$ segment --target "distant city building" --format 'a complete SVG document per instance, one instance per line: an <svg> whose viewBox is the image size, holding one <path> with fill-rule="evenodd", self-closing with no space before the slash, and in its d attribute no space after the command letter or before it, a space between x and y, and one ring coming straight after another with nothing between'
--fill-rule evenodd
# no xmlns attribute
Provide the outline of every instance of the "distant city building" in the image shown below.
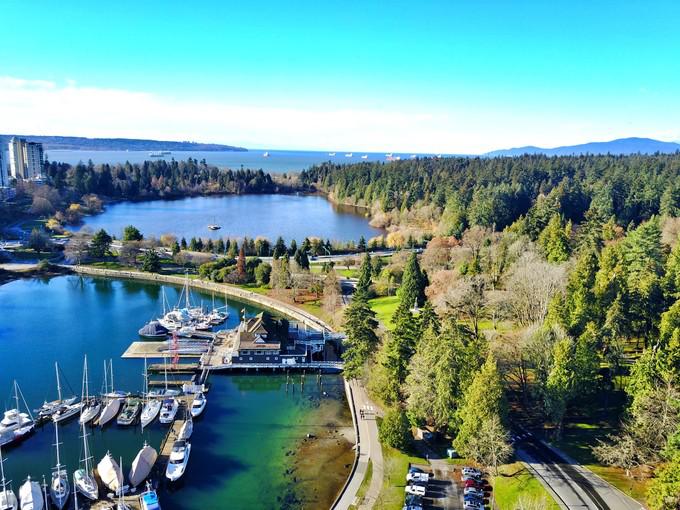
<svg viewBox="0 0 680 510"><path fill-rule="evenodd" d="M13 137L8 144L10 176L14 178L28 180L33 180L41 178L42 174L44 157L42 144L34 142L29 142L25 139Z"/></svg>
<svg viewBox="0 0 680 510"><path fill-rule="evenodd" d="M0 146L0 188L7 187L9 186L9 182L8 167L7 159L5 156L5 150Z"/></svg>

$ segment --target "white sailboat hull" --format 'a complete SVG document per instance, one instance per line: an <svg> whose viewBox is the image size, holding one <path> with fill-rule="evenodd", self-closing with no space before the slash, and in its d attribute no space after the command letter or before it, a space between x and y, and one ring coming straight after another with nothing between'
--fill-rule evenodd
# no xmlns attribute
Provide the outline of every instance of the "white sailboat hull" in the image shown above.
<svg viewBox="0 0 680 510"><path fill-rule="evenodd" d="M101 404L98 402L94 404L84 407L81 416L79 420L80 424L86 424L90 422L100 414L101 410Z"/></svg>
<svg viewBox="0 0 680 510"><path fill-rule="evenodd" d="M129 476L130 485L135 487L141 484L149 475L157 459L158 455L156 450L150 446L145 445L139 452L133 461Z"/></svg>
<svg viewBox="0 0 680 510"><path fill-rule="evenodd" d="M11 490L7 489L0 492L0 510L18 510L18 501L14 493Z"/></svg>
<svg viewBox="0 0 680 510"><path fill-rule="evenodd" d="M97 500L99 496L98 487L94 477L83 469L79 469L74 474L74 482L76 490L92 501Z"/></svg>
<svg viewBox="0 0 680 510"><path fill-rule="evenodd" d="M70 488L67 475L65 471L61 471L54 474L52 480L50 487L50 498L56 507L61 510L65 506L70 494Z"/></svg>
<svg viewBox="0 0 680 510"><path fill-rule="evenodd" d="M103 483L111 490L116 493L122 488L123 477L121 469L108 452L107 454L99 463L97 467L97 471Z"/></svg>
<svg viewBox="0 0 680 510"><path fill-rule="evenodd" d="M154 421L158 415L160 411L162 403L157 400L149 400L144 406L140 417L142 429Z"/></svg>
<svg viewBox="0 0 680 510"><path fill-rule="evenodd" d="M78 404L73 404L59 408L52 417L52 419L55 423L59 423L73 417L80 412L82 407L82 403L76 403Z"/></svg>

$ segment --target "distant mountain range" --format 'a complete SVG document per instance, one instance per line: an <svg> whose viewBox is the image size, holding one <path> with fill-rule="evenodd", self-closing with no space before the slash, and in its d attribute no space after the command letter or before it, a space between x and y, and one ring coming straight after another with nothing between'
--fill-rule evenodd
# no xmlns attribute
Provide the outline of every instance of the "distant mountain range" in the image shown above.
<svg viewBox="0 0 680 510"><path fill-rule="evenodd" d="M632 137L603 142L594 142L577 145L557 147L553 148L542 148L534 146L529 146L507 149L492 151L484 154L484 156L494 157L497 156L519 156L525 154L544 154L550 156L594 154L612 154L621 155L634 154L673 153L680 150L680 143L659 141L653 139Z"/></svg>
<svg viewBox="0 0 680 510"><path fill-rule="evenodd" d="M24 138L30 141L39 142L43 144L45 150L79 150L154 151L168 150L173 151L248 151L245 148L227 145L201 143L185 141L184 142L152 140L119 138L94 138L59 136L43 136L0 134L0 141L4 146L12 136Z"/></svg>

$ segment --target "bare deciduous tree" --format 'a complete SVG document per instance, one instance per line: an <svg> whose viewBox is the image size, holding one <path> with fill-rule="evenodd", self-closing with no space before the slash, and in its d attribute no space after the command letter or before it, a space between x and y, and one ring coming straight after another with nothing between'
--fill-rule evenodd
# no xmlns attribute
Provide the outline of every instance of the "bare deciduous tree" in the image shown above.
<svg viewBox="0 0 680 510"><path fill-rule="evenodd" d="M450 287L443 298L446 305L446 314L452 314L458 319L462 318L468 321L472 327L475 337L478 337L479 331L479 322L484 316L486 310L487 302L484 277L479 276L472 276L460 280L457 285Z"/></svg>

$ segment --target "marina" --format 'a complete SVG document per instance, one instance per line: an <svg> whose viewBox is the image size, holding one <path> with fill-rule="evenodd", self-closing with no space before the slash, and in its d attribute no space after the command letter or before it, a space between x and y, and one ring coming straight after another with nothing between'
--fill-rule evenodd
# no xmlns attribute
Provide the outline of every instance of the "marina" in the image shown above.
<svg viewBox="0 0 680 510"><path fill-rule="evenodd" d="M95 465L108 451L121 467L127 484L127 471L144 443L159 452L149 476L163 508L211 508L207 494L226 494L239 505L277 507L280 503L276 498L291 492L299 493L302 488L291 482L285 466L295 459L285 454L293 447L288 423L304 423L298 433L301 441L311 430L316 434L325 427L325 418L316 425L308 420L321 410L335 409L333 416L346 406L340 377L326 372L337 372L342 366L336 361L324 361L324 351L311 352L321 340L301 335L299 327L292 322L284 346L292 348L288 360L297 357L295 365L234 362L237 334L245 312L246 321L261 316L258 309L241 302L229 303L229 318L204 339L190 341L205 344L207 351L191 356L183 354L171 337L164 341L130 340L145 318L161 313L162 294L167 292L168 302L178 303L183 289L133 282L71 277L58 277L45 283L12 282L24 291L33 287L43 293L56 285L59 293L65 292L73 296L61 304L76 302L82 307L87 335L78 332L72 323L57 329L58 336L37 347L58 359L61 385L68 388L61 397L56 387L54 361L34 359L35 369L44 362L45 384L20 386L29 404L46 401L54 405L63 405L73 397L64 375L73 383L83 376L83 390L72 404L86 408L99 403L102 413L108 404L118 401L118 407L103 427L96 418L85 425L91 456ZM50 465L55 466L54 425L44 417L37 422L36 432L21 443L3 450L16 494L28 475L41 482ZM136 410L129 424L119 422L126 405L138 398L144 403L145 388L160 395L177 389L177 407L170 423L162 424L156 416L141 429L141 414ZM59 463L70 477L83 461L83 428L76 413L59 424L59 441L63 443ZM224 479L206 494L200 482L211 457L227 451L234 469L228 468ZM179 481L172 482L165 476L173 445L182 440L191 443L191 453ZM118 499L104 488L94 469L100 499L93 502L78 491L79 508L110 508ZM89 296L88 303L105 306L110 310L108 319L121 326L115 331L87 318L88 304L81 299ZM238 489L243 486L256 486L263 470L278 490L270 496ZM140 495L145 487L139 487L135 493L123 496L124 503L131 509L141 508ZM13 335L6 334L8 323L2 323L4 348L10 353L18 325L12 323ZM65 350L71 341L80 346L66 358L53 350L55 340ZM105 342L85 347L98 327ZM60 325L59 317L69 315L58 308L48 314ZM0 379L14 372L13 366L0 366ZM87 377L82 355L86 353L90 362ZM123 299L100 298L121 291ZM149 312L141 311L135 303L142 299ZM250 426L245 430L240 419L247 414ZM183 394L184 390L201 392L196 404L194 394ZM176 491L178 496L167 499L163 496ZM71 494L77 483L69 478ZM4 388L11 388L11 381L3 380ZM270 373L265 376L254 374L263 370ZM281 423L272 429L272 419ZM179 439L181 430L189 439ZM117 311L116 301L125 310ZM137 309L133 317L129 307ZM143 319L135 324L136 315Z"/></svg>

